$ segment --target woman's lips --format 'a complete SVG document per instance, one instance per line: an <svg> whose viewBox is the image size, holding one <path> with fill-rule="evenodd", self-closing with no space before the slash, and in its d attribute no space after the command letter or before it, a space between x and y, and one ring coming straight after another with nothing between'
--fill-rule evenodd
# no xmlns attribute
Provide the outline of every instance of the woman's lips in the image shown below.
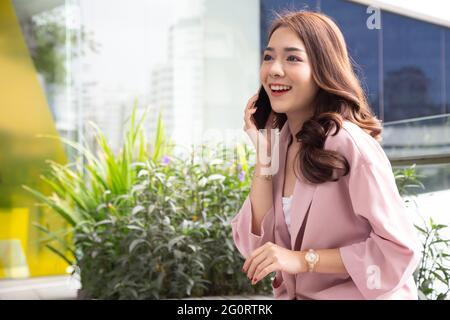
<svg viewBox="0 0 450 320"><path fill-rule="evenodd" d="M277 91L269 90L271 91L271 95L275 97L278 97L286 94L293 89L291 87L291 89L283 91Z"/></svg>

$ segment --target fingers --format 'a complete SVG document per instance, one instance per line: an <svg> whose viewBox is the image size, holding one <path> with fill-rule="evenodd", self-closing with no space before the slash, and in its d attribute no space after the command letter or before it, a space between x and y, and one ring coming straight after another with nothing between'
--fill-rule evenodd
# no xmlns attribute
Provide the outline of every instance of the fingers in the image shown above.
<svg viewBox="0 0 450 320"><path fill-rule="evenodd" d="M255 102L257 101L258 97L258 93L254 95L248 100L248 102L246 108L247 109L249 109L253 107Z"/></svg>
<svg viewBox="0 0 450 320"><path fill-rule="evenodd" d="M248 269L247 276L250 279L252 279L256 271L260 264L267 260L267 252L263 251L257 256L253 259Z"/></svg>
<svg viewBox="0 0 450 320"><path fill-rule="evenodd" d="M275 257L269 258L269 251L272 247L277 246L269 241L262 246L256 249L246 260L242 269L244 272L248 272L247 276L251 279L253 285L266 276L272 272L278 270L278 266Z"/></svg>
<svg viewBox="0 0 450 320"><path fill-rule="evenodd" d="M245 110L244 117L245 125L244 130L252 125L251 116L256 112L257 108L255 104L258 98L258 94L254 94L248 101Z"/></svg>
<svg viewBox="0 0 450 320"><path fill-rule="evenodd" d="M260 247L253 251L251 255L245 260L242 270L243 272L247 272L248 268L250 265L252 261L258 254L264 246L264 245Z"/></svg>
<svg viewBox="0 0 450 320"><path fill-rule="evenodd" d="M257 256L267 248L274 244L270 243L272 242L267 242L262 246L261 246L252 252L252 254L248 257L244 263L243 267L243 271L246 272L247 272L248 268L250 265L253 259Z"/></svg>
<svg viewBox="0 0 450 320"><path fill-rule="evenodd" d="M263 270L274 262L274 258L268 257L267 255L262 258L264 259L258 259L261 261L256 261L256 259L250 268L248 275L248 278L252 280L252 283L256 278L256 276L260 274ZM261 254L260 257L262 256Z"/></svg>
<svg viewBox="0 0 450 320"><path fill-rule="evenodd" d="M254 279L252 282L253 286L254 285L259 281L271 273L278 270L279 269L276 263L271 263L271 264L263 268L261 272L255 276L254 275Z"/></svg>
<svg viewBox="0 0 450 320"><path fill-rule="evenodd" d="M245 121L249 121L251 120L251 116L256 112L257 108L256 106L250 109L246 109L244 119Z"/></svg>
<svg viewBox="0 0 450 320"><path fill-rule="evenodd" d="M251 114L255 112L257 108L255 102L256 104L257 98L258 100L258 95L253 95L249 100L246 107L245 112L246 115L250 113Z"/></svg>

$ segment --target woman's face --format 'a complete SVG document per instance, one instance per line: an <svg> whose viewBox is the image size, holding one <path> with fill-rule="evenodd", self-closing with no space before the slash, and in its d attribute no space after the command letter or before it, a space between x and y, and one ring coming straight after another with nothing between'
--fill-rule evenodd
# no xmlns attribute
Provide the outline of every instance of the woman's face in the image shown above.
<svg viewBox="0 0 450 320"><path fill-rule="evenodd" d="M261 83L268 94L272 108L275 112L282 113L292 113L308 111L313 111L308 109L312 107L312 103L318 91L318 87L313 79L310 63L302 40L292 31L286 27L279 27L272 35L267 46L274 49L264 51L263 58L260 69L260 79ZM278 83L292 87L285 93L277 96L271 89L271 84ZM287 47L300 49L285 51Z"/></svg>

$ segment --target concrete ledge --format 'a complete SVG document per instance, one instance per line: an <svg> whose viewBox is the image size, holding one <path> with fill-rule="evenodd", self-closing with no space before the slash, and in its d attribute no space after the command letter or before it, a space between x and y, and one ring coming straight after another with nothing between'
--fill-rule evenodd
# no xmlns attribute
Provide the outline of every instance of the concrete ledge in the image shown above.
<svg viewBox="0 0 450 320"><path fill-rule="evenodd" d="M0 300L77 300L77 290L74 286L73 279L69 276L52 276L50 277L39 277L27 279L0 280ZM214 296L196 297L184 298L180 300L274 300L273 296L257 295L237 295L233 296Z"/></svg>
<svg viewBox="0 0 450 320"><path fill-rule="evenodd" d="M39 277L27 279L9 280L0 280L0 300L74 300L77 296L77 289L74 288L73 281L69 276L53 276L49 277Z"/></svg>

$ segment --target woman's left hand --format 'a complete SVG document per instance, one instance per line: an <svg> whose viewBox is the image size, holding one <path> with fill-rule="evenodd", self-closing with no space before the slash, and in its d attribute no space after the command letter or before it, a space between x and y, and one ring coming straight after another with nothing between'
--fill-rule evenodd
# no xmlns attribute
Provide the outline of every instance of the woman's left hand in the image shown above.
<svg viewBox="0 0 450 320"><path fill-rule="evenodd" d="M303 255L301 251L293 251L270 242L268 242L256 249L246 260L243 266L243 271L247 273L247 277L252 280L252 284L255 284L269 274L275 271L283 271L292 274L296 274L305 271L306 268Z"/></svg>

